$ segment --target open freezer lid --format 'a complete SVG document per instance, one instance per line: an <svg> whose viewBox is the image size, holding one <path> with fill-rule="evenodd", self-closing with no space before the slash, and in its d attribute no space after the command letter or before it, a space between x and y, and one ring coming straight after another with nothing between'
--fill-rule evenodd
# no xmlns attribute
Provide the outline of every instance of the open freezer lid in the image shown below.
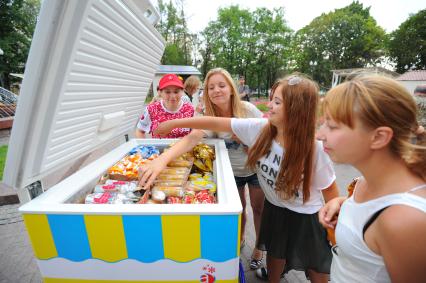
<svg viewBox="0 0 426 283"><path fill-rule="evenodd" d="M143 108L145 99L164 50L165 41L153 26L160 17L148 0L85 0L67 1L45 0L42 4L27 63L11 136L3 182L17 189L22 188L50 173L62 168L134 128Z"/></svg>

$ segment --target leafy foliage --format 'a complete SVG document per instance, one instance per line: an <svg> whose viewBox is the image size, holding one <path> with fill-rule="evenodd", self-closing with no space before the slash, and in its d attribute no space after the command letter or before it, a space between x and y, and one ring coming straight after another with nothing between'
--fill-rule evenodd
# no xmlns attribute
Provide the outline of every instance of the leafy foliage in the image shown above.
<svg viewBox="0 0 426 283"><path fill-rule="evenodd" d="M188 30L184 7L184 0L158 0L158 7L160 18L157 28L167 42L161 64L199 66L204 76L211 68L222 67L228 70L233 76L244 75L251 89L263 94L277 78L294 71L299 71L311 76L325 88L329 86L331 79L331 70L348 68L365 67L389 62L384 60L394 60L397 64L397 71L403 72L408 69L426 69L426 9L412 15L394 32L388 36L370 14L370 8L356 1L345 7L317 17L308 25L294 33L287 25L283 8L269 10L265 8L259 8L253 11L234 6L225 7L218 10L217 20L213 21L199 34L191 34ZM23 72L41 0L1 0L0 5L0 47L5 53L0 58L0 72L2 85L9 89L10 79L9 74L13 72Z"/></svg>
<svg viewBox="0 0 426 283"><path fill-rule="evenodd" d="M365 8L358 2L354 2L348 6L320 16L316 18L307 26L297 32L293 44L293 57L296 64L296 68L300 71L309 74L323 85L329 85L331 73L330 71L334 69L339 69L363 67L380 63L381 57L384 53L386 35L384 31L369 14L369 8Z"/></svg>
<svg viewBox="0 0 426 283"><path fill-rule="evenodd" d="M411 69L426 69L426 9L424 9L413 15L412 15L404 22L391 34L391 38L389 44L389 49L390 55L397 63L396 67L397 71L402 73Z"/></svg>
<svg viewBox="0 0 426 283"><path fill-rule="evenodd" d="M4 52L4 54L0 56L0 66L1 84L5 89L10 89L11 80L9 76L10 73L22 73L24 69L30 46L32 36L34 31L40 4L40 0L1 0L0 5L0 47Z"/></svg>
<svg viewBox="0 0 426 283"><path fill-rule="evenodd" d="M162 0L158 0L158 9L160 13L160 21L157 25L157 29L162 35L166 41L166 47L161 62L162 64L171 65L192 65L191 51L194 44L194 39L196 36L189 33L186 22L183 6L183 0L179 2L181 8L178 10L171 0L167 4Z"/></svg>
<svg viewBox="0 0 426 283"><path fill-rule="evenodd" d="M256 104L256 106L259 110L263 112L267 112L269 109L269 108L266 103L258 103L260 104Z"/></svg>
<svg viewBox="0 0 426 283"><path fill-rule="evenodd" d="M230 7L219 9L218 14L218 20L210 22L202 33L205 43L205 47L201 52L203 58L202 73L205 75L210 68L221 67L226 69L235 76L242 75L246 76L246 81L252 89L267 89L277 77L280 72L285 72L286 68L286 58L289 52L289 44L292 30L286 25L284 18L284 12L282 8L271 11L264 8L259 8L252 12L246 9L242 9L238 6L230 6Z"/></svg>
<svg viewBox="0 0 426 283"><path fill-rule="evenodd" d="M5 165L5 162L7 154L8 146L6 145L2 146L0 146L0 180L4 179L3 178L3 173Z"/></svg>

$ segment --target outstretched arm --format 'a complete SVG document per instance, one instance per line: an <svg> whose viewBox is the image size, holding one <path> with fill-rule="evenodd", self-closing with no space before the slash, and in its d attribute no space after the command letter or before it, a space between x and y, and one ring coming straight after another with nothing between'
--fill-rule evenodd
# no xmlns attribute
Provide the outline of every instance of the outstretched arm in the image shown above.
<svg viewBox="0 0 426 283"><path fill-rule="evenodd" d="M193 149L204 136L204 132L197 130L193 130L190 134L184 137L178 142L165 152L151 162L145 165L139 169L140 184L142 185L144 189L148 189L152 184L153 182L163 169L165 169L168 163L174 159L187 152Z"/></svg>
<svg viewBox="0 0 426 283"><path fill-rule="evenodd" d="M167 135L172 130L175 128L181 128L204 129L219 132L232 132L231 123L231 118L216 117L208 116L201 117L197 117L178 119L166 121L160 124L153 133L158 135L163 136Z"/></svg>

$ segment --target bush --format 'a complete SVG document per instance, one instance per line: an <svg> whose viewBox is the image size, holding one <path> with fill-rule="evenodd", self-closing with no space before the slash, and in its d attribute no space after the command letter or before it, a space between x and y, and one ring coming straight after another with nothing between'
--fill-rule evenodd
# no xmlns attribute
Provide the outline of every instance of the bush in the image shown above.
<svg viewBox="0 0 426 283"><path fill-rule="evenodd" d="M256 106L259 110L263 112L267 112L269 109L267 105L265 104L260 104L262 103L256 105Z"/></svg>
<svg viewBox="0 0 426 283"><path fill-rule="evenodd" d="M3 174L5 163L6 158L7 154L8 146L6 145L0 147L0 180L4 179L3 178Z"/></svg>

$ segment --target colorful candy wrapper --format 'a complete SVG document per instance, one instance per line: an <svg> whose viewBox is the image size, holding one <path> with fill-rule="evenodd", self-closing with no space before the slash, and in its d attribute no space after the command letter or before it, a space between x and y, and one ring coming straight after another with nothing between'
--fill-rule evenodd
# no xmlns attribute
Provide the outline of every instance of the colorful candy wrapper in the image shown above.
<svg viewBox="0 0 426 283"><path fill-rule="evenodd" d="M170 204L177 204L182 203L182 199L178 197L168 197L167 199L167 203Z"/></svg>

